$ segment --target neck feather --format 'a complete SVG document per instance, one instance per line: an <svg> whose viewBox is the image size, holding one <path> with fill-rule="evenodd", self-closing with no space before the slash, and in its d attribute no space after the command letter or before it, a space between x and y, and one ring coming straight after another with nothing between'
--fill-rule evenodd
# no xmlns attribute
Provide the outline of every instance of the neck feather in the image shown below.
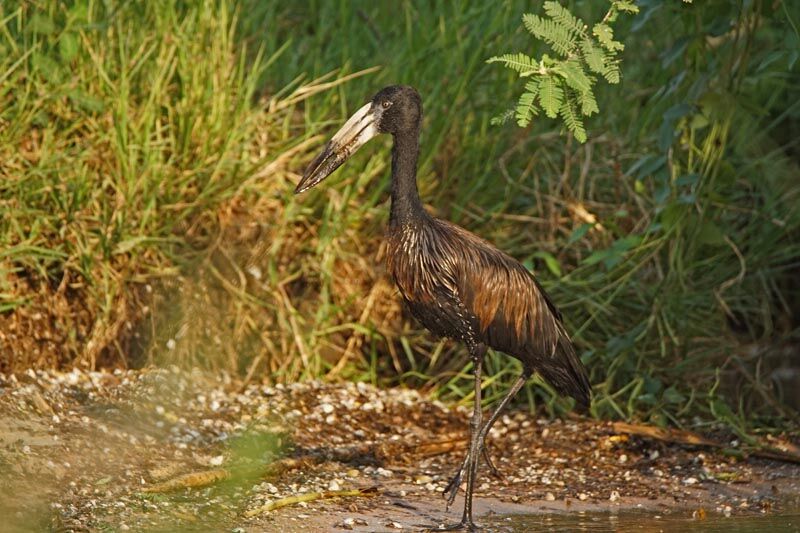
<svg viewBox="0 0 800 533"><path fill-rule="evenodd" d="M399 133L394 136L394 143L392 153L392 175L390 224L396 224L417 217L424 216L425 212L419 197L416 180L417 165L419 153L419 130Z"/></svg>

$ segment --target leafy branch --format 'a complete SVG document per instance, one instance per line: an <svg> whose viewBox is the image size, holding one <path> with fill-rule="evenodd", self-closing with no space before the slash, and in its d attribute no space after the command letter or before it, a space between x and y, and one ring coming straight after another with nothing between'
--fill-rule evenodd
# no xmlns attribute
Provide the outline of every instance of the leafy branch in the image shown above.
<svg viewBox="0 0 800 533"><path fill-rule="evenodd" d="M503 122L513 115L519 126L526 127L542 110L548 118L561 117L569 131L582 143L587 139L583 118L599 112L593 89L599 75L612 85L618 83L621 75L617 55L625 48L622 43L615 40L612 25L621 13L638 14L638 7L634 5L632 0L610 0L610 7L604 17L589 30L589 26L556 1L544 1L545 18L530 13L523 15L523 25L534 37L548 44L558 57L551 57L546 53L538 60L523 53L513 53L489 58L488 63L498 62L517 72L520 78L529 78L514 110L494 119L493 123Z"/></svg>

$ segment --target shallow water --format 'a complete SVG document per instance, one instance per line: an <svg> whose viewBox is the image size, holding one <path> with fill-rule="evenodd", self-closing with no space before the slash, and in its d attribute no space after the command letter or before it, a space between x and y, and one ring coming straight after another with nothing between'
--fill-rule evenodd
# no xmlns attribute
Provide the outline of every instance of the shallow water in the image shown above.
<svg viewBox="0 0 800 533"><path fill-rule="evenodd" d="M691 511L660 514L656 512L634 511L611 513L583 512L556 514L518 515L497 516L490 519L483 519L488 531L512 532L584 531L593 533L638 531L645 532L723 532L729 533L782 532L800 532L800 508L778 512L758 515L725 517L721 514L709 513L705 519L699 520L692 517Z"/></svg>

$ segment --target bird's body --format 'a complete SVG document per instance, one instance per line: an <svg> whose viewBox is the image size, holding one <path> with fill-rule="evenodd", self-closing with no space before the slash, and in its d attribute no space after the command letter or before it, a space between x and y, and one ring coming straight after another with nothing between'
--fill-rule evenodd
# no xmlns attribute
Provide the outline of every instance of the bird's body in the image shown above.
<svg viewBox="0 0 800 533"><path fill-rule="evenodd" d="M416 178L422 106L417 90L407 86L392 86L384 89L350 118L306 171L295 192L301 192L321 182L369 139L380 133L393 134L391 210L388 237L387 265L410 311L419 322L434 334L462 342L472 355L475 378L475 405L471 422L471 438L467 456L445 491L451 505L465 473L467 484L464 512L461 522L452 528L475 528L472 516L472 496L479 458L483 454L489 462L483 444L489 430L501 411L533 373L537 372L560 393L572 396L579 404L588 405L590 388L586 371L574 350L558 310L531 273L521 264L489 243L455 224L433 217L425 211L418 195ZM523 365L523 372L487 421L483 424L481 406L481 367L487 348L492 348L519 359Z"/></svg>
<svg viewBox="0 0 800 533"><path fill-rule="evenodd" d="M387 266L413 316L426 328L436 335L453 339L473 349L481 344L519 359L526 368L540 373L559 393L572 396L582 405L588 404L588 380L561 321L561 314L533 276L524 266L486 241L452 223L426 215L412 222L391 225L388 236Z"/></svg>

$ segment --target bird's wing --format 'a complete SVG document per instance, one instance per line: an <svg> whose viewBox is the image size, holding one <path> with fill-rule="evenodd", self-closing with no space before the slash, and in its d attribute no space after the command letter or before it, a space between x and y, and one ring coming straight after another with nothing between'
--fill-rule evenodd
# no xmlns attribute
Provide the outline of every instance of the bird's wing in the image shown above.
<svg viewBox="0 0 800 533"><path fill-rule="evenodd" d="M522 360L525 364L541 373L559 392L569 394L582 403L588 402L589 385L585 369L575 353L572 343L562 323L561 314L532 274L521 264L486 241L447 221L437 220L452 250L454 278L459 297L468 311L478 319L479 335L484 344Z"/></svg>
<svg viewBox="0 0 800 533"><path fill-rule="evenodd" d="M457 226L446 221L436 220L440 224L448 227L442 232L450 241L454 257L458 258L452 266L458 295L468 310L478 318L480 332L488 346L516 355L521 352L534 351L539 357L553 354L562 329L560 313L530 272L517 261L496 248L492 244Z"/></svg>

